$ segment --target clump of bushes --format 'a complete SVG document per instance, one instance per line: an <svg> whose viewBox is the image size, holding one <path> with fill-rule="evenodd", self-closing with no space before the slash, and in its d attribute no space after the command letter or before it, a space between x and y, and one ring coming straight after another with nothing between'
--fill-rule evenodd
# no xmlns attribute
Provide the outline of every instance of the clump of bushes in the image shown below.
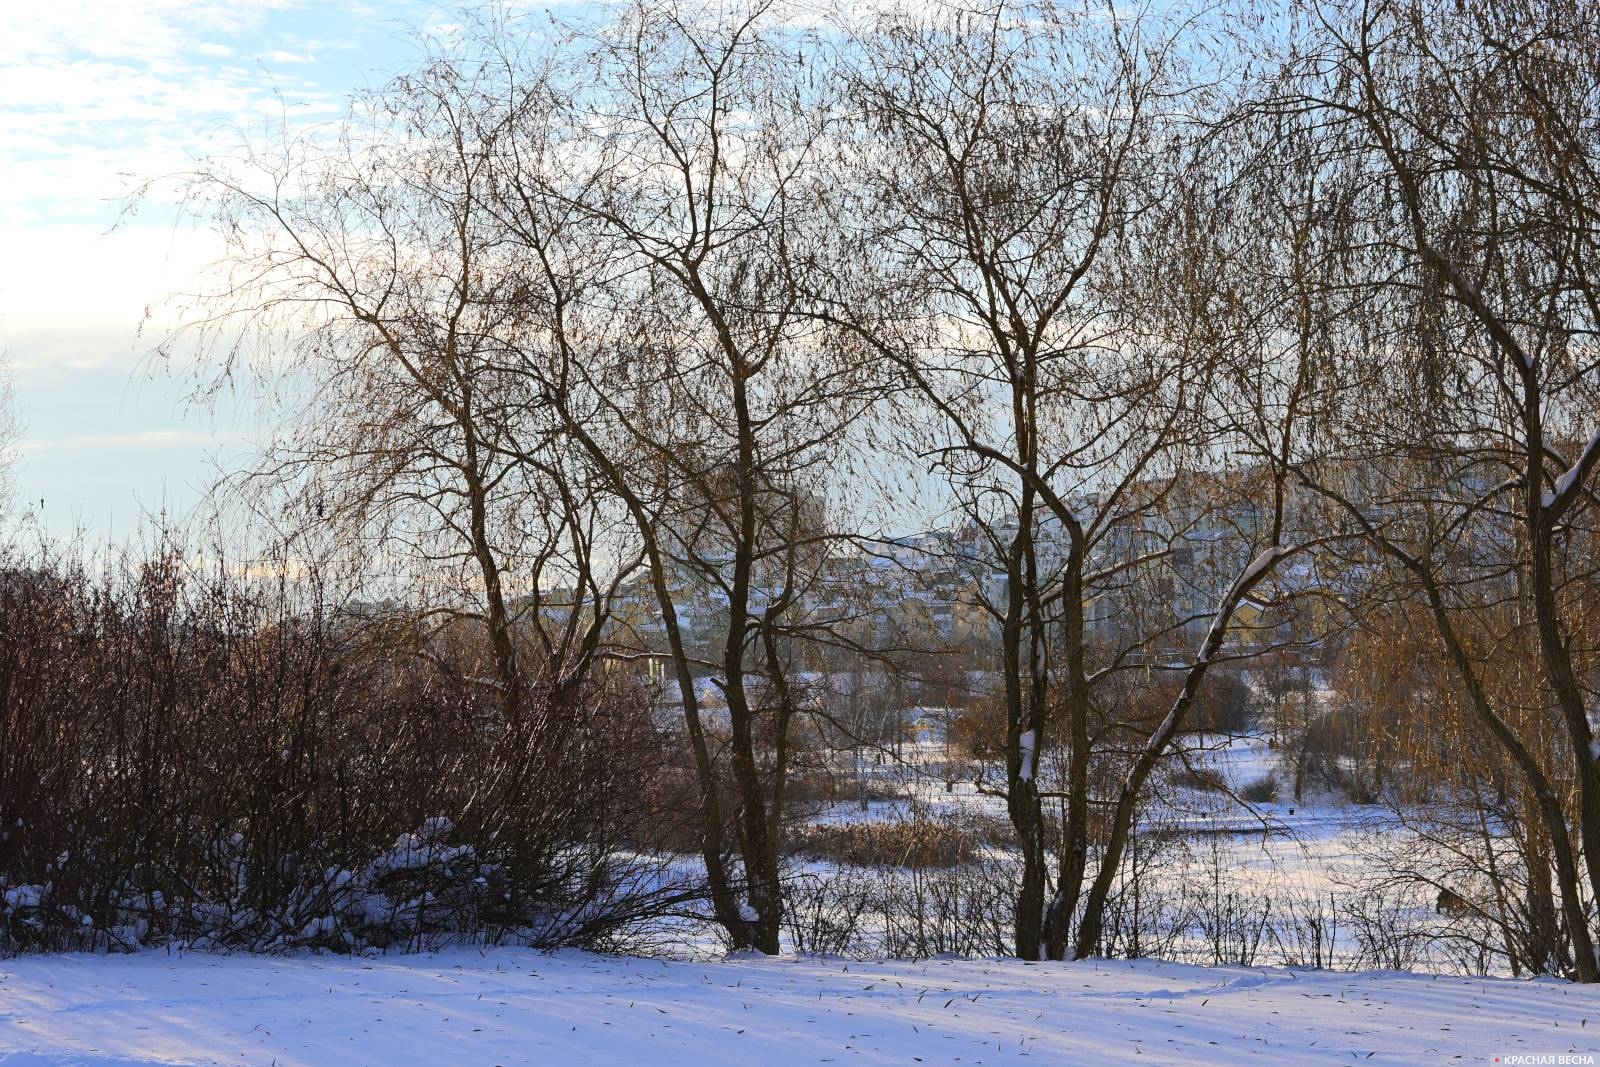
<svg viewBox="0 0 1600 1067"><path fill-rule="evenodd" d="M1196 729L1219 733L1238 734L1248 732L1259 723L1265 704L1242 671L1224 670L1211 674L1200 689L1190 710L1188 721Z"/></svg>
<svg viewBox="0 0 1600 1067"><path fill-rule="evenodd" d="M799 827L794 835L794 850L813 859L858 867L955 867L972 861L984 844L974 830L951 821L915 819L880 822L850 822Z"/></svg>
<svg viewBox="0 0 1600 1067"><path fill-rule="evenodd" d="M926 958L943 955L976 956L1006 955L1014 950L1015 889L1020 873L1015 858L1001 854L986 853L958 866L923 868L896 866L842 866L825 874L804 874L790 879L785 886L785 932L796 951L805 954L867 958Z"/></svg>
<svg viewBox="0 0 1600 1067"><path fill-rule="evenodd" d="M265 951L305 948L348 950L510 940L539 945L608 943L668 892L645 856L659 751L643 702L621 685L597 679L562 688L539 685L536 659L528 698L507 713L471 640L446 628L422 640L412 614L396 609L356 616L329 606L315 584L255 584L232 576L196 576L174 549L136 567L99 574L64 564L0 564L0 951L126 949L165 944Z"/></svg>
<svg viewBox="0 0 1600 1067"><path fill-rule="evenodd" d="M1205 792L1225 792L1229 788L1226 779L1219 771L1206 767L1180 766L1172 771L1170 778L1172 784L1176 787Z"/></svg>
<svg viewBox="0 0 1600 1067"><path fill-rule="evenodd" d="M962 708L951 720L948 727L949 742L954 749L979 762L1003 759L1006 751L1007 726L1005 708L1001 702L993 699L978 701Z"/></svg>
<svg viewBox="0 0 1600 1067"><path fill-rule="evenodd" d="M1244 785L1240 791L1240 797L1247 802L1259 804L1272 802L1276 800L1279 786L1275 775L1268 773Z"/></svg>

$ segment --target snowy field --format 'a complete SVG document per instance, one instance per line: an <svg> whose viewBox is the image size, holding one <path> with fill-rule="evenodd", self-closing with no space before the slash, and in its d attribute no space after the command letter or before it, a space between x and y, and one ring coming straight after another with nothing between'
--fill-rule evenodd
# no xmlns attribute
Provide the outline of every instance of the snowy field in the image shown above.
<svg viewBox="0 0 1600 1067"><path fill-rule="evenodd" d="M709 964L500 950L375 959L139 956L25 958L0 963L0 1063L8 1067L97 1067L165 1064L447 1064L474 1065L661 1064L728 1065L961 1063L1346 1064L1492 1063L1509 1055L1572 1057L1524 1062L1600 1063L1600 992L1555 981L1476 980L1393 973L1346 974L1125 962L1026 965L1015 961L935 961L862 964L815 960L741 958Z"/></svg>

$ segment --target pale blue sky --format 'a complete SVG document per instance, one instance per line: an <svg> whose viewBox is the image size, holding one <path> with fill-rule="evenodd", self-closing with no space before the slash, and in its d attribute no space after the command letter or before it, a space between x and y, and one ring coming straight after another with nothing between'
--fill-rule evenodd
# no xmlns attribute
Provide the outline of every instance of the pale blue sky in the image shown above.
<svg viewBox="0 0 1600 1067"><path fill-rule="evenodd" d="M56 536L83 526L95 539L131 537L148 511L190 512L217 462L237 462L258 430L235 412L206 413L183 402L190 381L183 367L151 367L147 351L179 315L169 297L189 289L218 248L210 236L177 222L171 205L159 196L116 226L122 200L134 180L182 171L198 156L233 143L234 132L284 112L295 124L334 120L353 88L383 80L415 55L409 28L447 25L448 8L407 0L0 0L0 312L0 346L14 375L18 413L26 426L17 478L17 505L34 509Z"/></svg>

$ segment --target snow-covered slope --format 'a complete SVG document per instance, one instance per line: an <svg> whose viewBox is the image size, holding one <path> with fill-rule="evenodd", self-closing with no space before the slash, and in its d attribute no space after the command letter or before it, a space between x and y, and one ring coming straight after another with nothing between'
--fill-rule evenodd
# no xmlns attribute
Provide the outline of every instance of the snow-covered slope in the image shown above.
<svg viewBox="0 0 1600 1067"><path fill-rule="evenodd" d="M1600 1051L1600 992L1553 981L1469 980L1394 973L1344 974L1115 962L1026 965L1016 961L844 962L752 959L691 963L498 950L383 959L135 956L33 958L0 962L0 1065L212 1064L367 1064L743 1064L1069 1063L1226 1064L1491 1062L1510 1053L1549 1055Z"/></svg>

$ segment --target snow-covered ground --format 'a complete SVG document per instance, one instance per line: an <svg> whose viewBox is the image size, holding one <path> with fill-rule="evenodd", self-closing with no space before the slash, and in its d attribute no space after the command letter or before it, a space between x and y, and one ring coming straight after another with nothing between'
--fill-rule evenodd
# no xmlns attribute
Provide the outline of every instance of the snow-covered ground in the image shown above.
<svg viewBox="0 0 1600 1067"><path fill-rule="evenodd" d="M1187 734L1178 741L1188 767L1209 773L1217 785L1161 777L1155 784L1127 856L1141 868L1143 921L1139 941L1113 940L1114 954L1142 951L1191 963L1225 962L1311 964L1349 968L1406 967L1451 973L1510 972L1502 958L1479 959L1483 933L1474 921L1435 914L1438 884L1414 878L1392 878L1382 852L1405 854L1424 872L1438 855L1412 826L1382 805L1358 805L1309 780L1301 800L1293 797L1293 759L1260 735ZM951 818L989 820L977 829L1008 828L1005 801L992 790L1004 770L960 759L936 741L906 746L902 758L866 765L868 806L847 799L820 810L811 821L821 825ZM1277 795L1266 801L1248 787L1270 776L1277 780ZM831 869L823 863L807 870L825 879ZM997 843L989 851L1007 854Z"/></svg>
<svg viewBox="0 0 1600 1067"><path fill-rule="evenodd" d="M1496 1056L1594 1054L1555 1062L1600 1062L1600 992L1563 983L1188 966L1140 961L1025 965L1017 961L943 960L862 964L823 960L745 958L699 963L498 950L373 959L138 955L113 957L62 956L11 960L0 964L0 1065L38 1067L222 1063L287 1065L738 1064L1079 1063L1234 1064L1495 1062Z"/></svg>
<svg viewBox="0 0 1600 1067"><path fill-rule="evenodd" d="M1383 821L1386 815L1378 808L1361 808L1320 792L1308 792L1303 804L1289 796L1290 775L1282 764L1282 756L1263 736L1187 734L1176 743L1194 767L1215 771L1234 793L1165 788L1158 792L1144 818L1152 826L1201 832L1271 833L1296 837L1316 836ZM859 770L868 784L868 795L890 794L897 799L870 801L865 810L848 796L817 814L813 821L820 823L905 820L918 811L927 814L981 814L1006 818L1006 805L1000 792L1004 770L997 762L980 768L935 742L905 745L899 760L887 759L880 764L868 763ZM1236 793L1270 774L1279 777L1281 795L1271 802L1241 803ZM989 788L982 789L971 779L979 772Z"/></svg>

